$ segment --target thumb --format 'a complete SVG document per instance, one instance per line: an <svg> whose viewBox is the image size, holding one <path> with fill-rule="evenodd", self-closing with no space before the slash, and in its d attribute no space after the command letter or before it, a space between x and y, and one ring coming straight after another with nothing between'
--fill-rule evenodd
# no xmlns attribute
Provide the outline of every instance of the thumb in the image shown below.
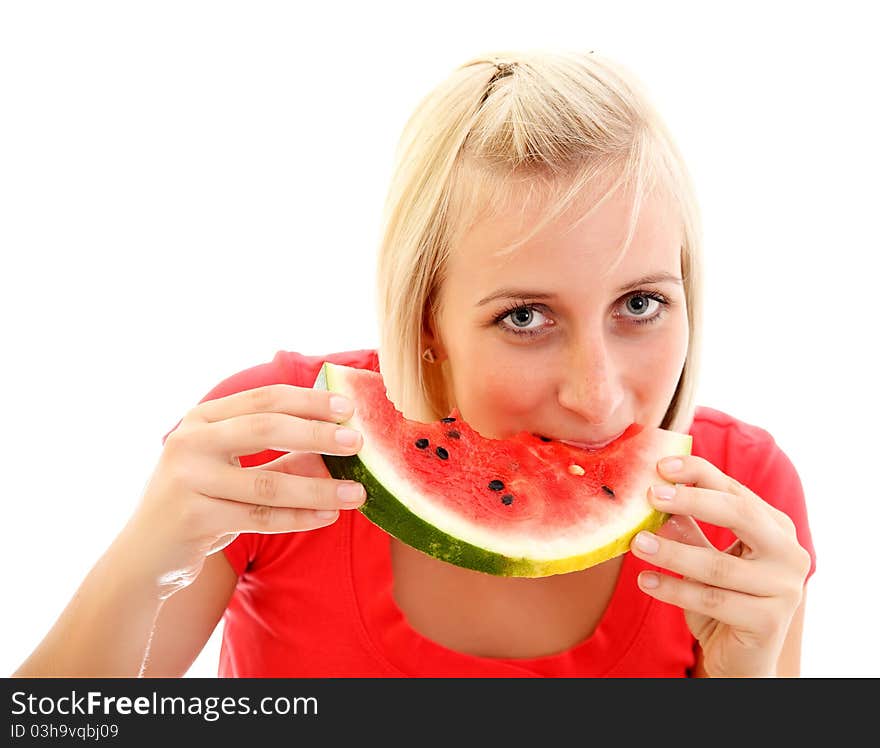
<svg viewBox="0 0 880 748"><path fill-rule="evenodd" d="M329 478L331 475L320 454L309 452L288 452L267 463L247 468L245 470L266 470L313 478Z"/></svg>
<svg viewBox="0 0 880 748"><path fill-rule="evenodd" d="M700 547L714 547L705 535L691 515L672 515L658 530L656 534L661 537L670 539L690 545Z"/></svg>

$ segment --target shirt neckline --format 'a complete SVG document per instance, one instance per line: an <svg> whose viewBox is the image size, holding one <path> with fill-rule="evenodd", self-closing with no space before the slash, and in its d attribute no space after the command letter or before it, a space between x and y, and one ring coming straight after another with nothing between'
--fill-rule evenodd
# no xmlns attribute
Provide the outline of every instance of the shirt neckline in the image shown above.
<svg viewBox="0 0 880 748"><path fill-rule="evenodd" d="M390 551L391 537L358 511L344 513L350 517L349 548L349 565L355 606L370 645L387 665L402 674L422 676L476 675L493 676L557 677L600 676L611 670L625 655L639 631L653 599L637 588L636 577L647 565L626 551L610 601L592 634L563 652L532 658L498 658L477 656L450 649L430 639L411 627L393 597L393 574Z"/></svg>

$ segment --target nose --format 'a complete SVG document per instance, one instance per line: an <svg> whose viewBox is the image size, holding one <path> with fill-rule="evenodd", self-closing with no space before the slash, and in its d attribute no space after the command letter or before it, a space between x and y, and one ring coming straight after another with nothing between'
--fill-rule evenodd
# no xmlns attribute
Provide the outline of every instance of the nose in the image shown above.
<svg viewBox="0 0 880 748"><path fill-rule="evenodd" d="M615 361L605 341L601 338L601 334L590 335L590 340L580 341L574 344L569 359L569 369L563 375L558 396L559 401L562 406L576 413L588 423L597 425L616 424L614 416L623 403L625 396L619 364Z"/></svg>

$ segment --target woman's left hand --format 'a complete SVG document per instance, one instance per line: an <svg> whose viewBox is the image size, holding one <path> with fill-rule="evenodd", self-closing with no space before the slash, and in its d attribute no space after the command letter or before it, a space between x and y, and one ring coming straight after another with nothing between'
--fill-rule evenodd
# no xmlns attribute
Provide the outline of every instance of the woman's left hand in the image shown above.
<svg viewBox="0 0 880 748"><path fill-rule="evenodd" d="M649 489L649 501L660 511L685 517L672 517L657 534L640 532L632 543L633 554L659 567L680 574L682 578L655 572L642 572L639 576L639 587L654 598L683 608L686 622L703 650L703 667L713 677L773 677L792 617L801 601L812 558L799 543L791 519L703 458L690 455L680 457L681 468L671 472L666 465L670 458L657 464L660 475L673 482L691 484L674 486L674 496L665 500ZM690 517L732 530L738 540L725 550L717 550Z"/></svg>

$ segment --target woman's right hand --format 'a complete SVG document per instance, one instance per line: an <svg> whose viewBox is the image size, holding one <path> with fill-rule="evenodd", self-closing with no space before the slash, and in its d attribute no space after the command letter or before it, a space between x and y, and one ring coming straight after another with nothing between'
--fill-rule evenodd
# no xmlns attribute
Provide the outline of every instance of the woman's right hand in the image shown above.
<svg viewBox="0 0 880 748"><path fill-rule="evenodd" d="M338 517L338 510L355 508L363 503L366 494L361 483L333 479L319 454L355 455L362 446L362 434L336 425L351 416L353 404L346 399L344 412L331 411L331 392L277 383L201 403L188 412L174 432L167 436L161 457L139 504L123 533L136 539L140 548L149 548L150 562L157 575L162 599L189 585L201 571L206 557L230 544L241 532L276 533L310 530L332 524ZM262 466L242 468L236 458L269 450L289 452ZM356 438L352 445L341 443L335 436L348 430ZM343 487L354 488L354 496L343 497L337 492Z"/></svg>

